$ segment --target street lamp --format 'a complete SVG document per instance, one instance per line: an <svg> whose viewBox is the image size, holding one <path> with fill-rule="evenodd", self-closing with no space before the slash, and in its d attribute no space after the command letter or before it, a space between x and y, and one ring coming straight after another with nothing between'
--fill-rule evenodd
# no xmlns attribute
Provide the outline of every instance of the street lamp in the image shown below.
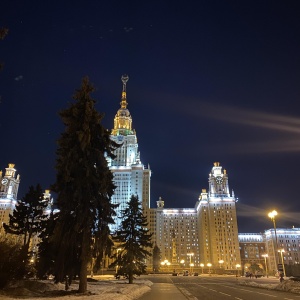
<svg viewBox="0 0 300 300"><path fill-rule="evenodd" d="M190 266L191 268L191 272L193 272L194 263L191 263Z"/></svg>
<svg viewBox="0 0 300 300"><path fill-rule="evenodd" d="M242 266L240 264L236 264L237 272L237 276L239 276L239 268Z"/></svg>
<svg viewBox="0 0 300 300"><path fill-rule="evenodd" d="M162 267L163 266L167 266L166 269L168 272L168 267L171 263L166 259L165 260L161 262Z"/></svg>
<svg viewBox="0 0 300 300"><path fill-rule="evenodd" d="M276 210L274 210L267 215L270 217L273 222L275 237L275 239L276 243L274 248L275 256L275 260L277 264L279 263L278 254L277 256L278 243L277 238L276 225L275 218L278 214Z"/></svg>
<svg viewBox="0 0 300 300"><path fill-rule="evenodd" d="M204 264L202 263L201 262L200 266L202 269L202 273L203 275L203 270Z"/></svg>
<svg viewBox="0 0 300 300"><path fill-rule="evenodd" d="M224 263L224 260L219 260L220 268L222 268L222 264Z"/></svg>
<svg viewBox="0 0 300 300"><path fill-rule="evenodd" d="M182 269L183 267L185 262L186 261L182 259L181 261L180 259L180 265Z"/></svg>
<svg viewBox="0 0 300 300"><path fill-rule="evenodd" d="M207 263L207 265L209 269L209 276L211 272L210 269L212 265L211 263Z"/></svg>
<svg viewBox="0 0 300 300"><path fill-rule="evenodd" d="M286 251L284 249L281 249L277 251L280 252L281 256L281 260L282 264L284 277L286 277L285 266L284 267L283 253Z"/></svg>
<svg viewBox="0 0 300 300"><path fill-rule="evenodd" d="M267 260L268 254L262 254L262 257L264 257L265 262L266 274L267 279L268 277L268 273Z"/></svg>
<svg viewBox="0 0 300 300"><path fill-rule="evenodd" d="M190 258L190 274L191 272L191 268L192 260L192 256L194 256L194 253L187 253L187 254Z"/></svg>

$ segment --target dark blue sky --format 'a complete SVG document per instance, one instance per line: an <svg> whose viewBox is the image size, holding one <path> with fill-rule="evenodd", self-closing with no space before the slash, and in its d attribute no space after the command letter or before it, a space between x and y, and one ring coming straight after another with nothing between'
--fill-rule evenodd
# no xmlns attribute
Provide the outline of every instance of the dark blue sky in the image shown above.
<svg viewBox="0 0 300 300"><path fill-rule="evenodd" d="M133 118L133 125L137 133L142 162L150 165L152 172L151 203L154 207L159 196L165 200L165 207L194 207L202 188L208 188L208 175L215 161L219 161L229 174L229 183L238 198L239 232L256 232L273 227L266 213L273 208L279 211L277 222L279 227L295 225L300 228L300 83L300 0L281 1L129 1L25 1L3 0L0 5L0 27L9 27L9 34L0 44L0 60L6 64L0 75L0 89L1 169L14 162L22 180L19 192L20 199L30 186L39 183L46 189L54 182L56 141L64 128L57 112L67 107L75 89L80 87L82 77L87 75L98 90L92 95L98 101L97 110L105 113L104 126L113 128L113 119L118 109L122 90L121 75L126 73L130 77L127 87L128 107Z"/></svg>

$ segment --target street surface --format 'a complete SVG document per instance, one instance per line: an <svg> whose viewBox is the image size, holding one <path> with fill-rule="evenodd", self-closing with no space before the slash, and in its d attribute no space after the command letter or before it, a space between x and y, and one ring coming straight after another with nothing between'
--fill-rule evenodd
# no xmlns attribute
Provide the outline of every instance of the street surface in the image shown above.
<svg viewBox="0 0 300 300"><path fill-rule="evenodd" d="M270 290L239 285L239 281L245 281L250 280L259 284L279 283L278 278L263 278L251 279L243 277L225 276L210 276L206 275L196 276L182 276L160 275L147 275L146 278L154 283L150 292L142 296L139 300L165 300L169 299L174 300L218 300L222 299L251 300L261 300L270 299L275 300L279 299L290 300L300 300L300 294ZM182 294L178 293L178 289Z"/></svg>

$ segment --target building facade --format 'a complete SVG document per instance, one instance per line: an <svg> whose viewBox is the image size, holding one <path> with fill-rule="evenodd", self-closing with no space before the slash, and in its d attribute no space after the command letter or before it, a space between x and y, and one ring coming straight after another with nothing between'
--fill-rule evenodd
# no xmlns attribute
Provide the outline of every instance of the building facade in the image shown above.
<svg viewBox="0 0 300 300"><path fill-rule="evenodd" d="M149 226L154 235L154 240L161 251L162 262L169 262L172 269L181 268L186 268L198 270L204 268L220 272L223 271L229 272L238 268L241 264L238 236L238 231L236 211L236 199L233 192L230 195L228 180L228 175L225 169L223 172L220 163L215 162L208 179L208 193L205 188L200 195L199 199L196 203L194 208L165 208L165 202L160 198L157 202L157 208L150 208L150 217Z"/></svg>
<svg viewBox="0 0 300 300"><path fill-rule="evenodd" d="M238 235L240 247L241 261L241 266L242 274L245 274L246 272L254 274L258 272L261 273L260 270L263 270L263 273L266 273L266 270L271 268L268 268L267 264L269 260L269 256L266 250L266 245L264 235L260 233L241 233Z"/></svg>
<svg viewBox="0 0 300 300"><path fill-rule="evenodd" d="M152 209L154 212L155 220L154 224L150 224L150 228L154 235L154 240L156 244L160 249L161 253L162 262L170 263L169 268L175 269L182 268L189 268L192 266L195 268L199 267L201 262L199 252L199 242L198 225L197 212L195 208L164 208L164 201L160 198L157 202L157 209ZM164 268L167 268L164 264Z"/></svg>
<svg viewBox="0 0 300 300"><path fill-rule="evenodd" d="M111 225L111 232L115 232L120 224L120 214L132 195L137 195L142 204L143 209L148 221L148 226L153 235L153 243L160 248L163 261L169 262L173 266L191 266L198 267L202 264L211 264L213 268L218 266L222 260L222 267L227 270L236 269L236 265L241 263L240 258L238 239L238 233L234 192L230 195L227 172L223 170L219 163L215 163L208 178L208 192L203 190L194 208L165 208L163 199L158 199L156 208L150 208L150 186L151 170L141 162L136 133L132 126L132 118L128 108L126 86L129 78L126 74L121 77L123 85L120 107L114 119L114 127L111 133L111 139L121 146L115 151L116 158L113 160L108 158L108 165L114 176L114 182L116 186L115 193L112 198L112 203L120 205L116 211L115 224ZM148 263L151 264L151 258Z"/></svg>
<svg viewBox="0 0 300 300"><path fill-rule="evenodd" d="M251 266L256 265L267 275L276 275L279 269L278 265L284 265L286 269L289 266L296 266L300 264L299 258L300 256L300 228L277 228L276 233L274 229L270 229L266 230L262 233L239 233L239 240L242 265L242 269L245 273Z"/></svg>
<svg viewBox="0 0 300 300"><path fill-rule="evenodd" d="M269 268L270 272L275 273L278 268L277 267L278 264L291 265L299 265L300 261L299 262L300 254L300 228L277 228L275 237L275 230L273 229L266 230L264 233L264 237L266 246L266 251L269 256L268 263L269 261ZM275 244L277 239L277 245Z"/></svg>

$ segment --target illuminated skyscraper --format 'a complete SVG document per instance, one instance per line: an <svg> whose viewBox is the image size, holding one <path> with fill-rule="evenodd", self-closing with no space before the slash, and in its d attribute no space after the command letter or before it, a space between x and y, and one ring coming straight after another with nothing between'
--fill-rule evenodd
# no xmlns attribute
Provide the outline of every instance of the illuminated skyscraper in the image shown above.
<svg viewBox="0 0 300 300"><path fill-rule="evenodd" d="M203 189L196 208L198 212L199 236L199 247L201 260L205 264L210 263L214 266L218 265L219 261L222 261L222 267L226 270L236 269L236 266L241 264L238 236L238 231L236 211L236 199L233 192L230 196L228 181L228 176L225 169L222 173L222 168L218 162L216 162L213 167L209 176L209 188L208 193Z"/></svg>
<svg viewBox="0 0 300 300"><path fill-rule="evenodd" d="M138 150L138 146L136 133L134 129L132 129L132 118L127 107L126 85L129 78L127 75L123 75L121 79L123 83L123 87L120 108L114 118L114 128L111 134L111 139L120 145L121 145L115 152L116 158L113 160L108 157L108 165L114 176L114 183L116 186L115 192L112 198L112 203L120 206L116 209L117 215L114 219L116 223L110 226L113 233L122 221L117 217L120 216L120 211L125 208L132 195L137 195L144 209L148 209L150 206L150 182L151 172L150 168L143 165L140 159L140 154Z"/></svg>

